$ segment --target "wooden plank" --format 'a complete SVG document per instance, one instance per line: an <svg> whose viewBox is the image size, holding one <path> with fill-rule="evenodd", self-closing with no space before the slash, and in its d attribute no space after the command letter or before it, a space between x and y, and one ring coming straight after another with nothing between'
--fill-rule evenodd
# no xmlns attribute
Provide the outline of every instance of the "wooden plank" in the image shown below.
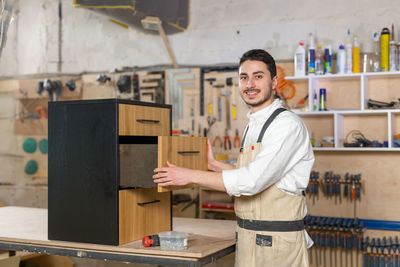
<svg viewBox="0 0 400 267"><path fill-rule="evenodd" d="M139 240L120 246L100 245L74 242L50 241L47 238L47 209L43 209L19 207L2 207L0 210L0 242L4 242L37 246L50 246L53 248L66 248L80 250L91 250L100 252L121 253L147 255L167 257L179 257L199 259L220 251L235 244L235 233L236 221L209 220L182 218L173 218L174 231L189 232L189 238L188 249L183 251L161 250L158 248L143 248Z"/></svg>
<svg viewBox="0 0 400 267"><path fill-rule="evenodd" d="M19 85L18 80L14 80L15 79L11 80L1 80L0 83L0 92L10 92L17 91L19 87Z"/></svg>
<svg viewBox="0 0 400 267"><path fill-rule="evenodd" d="M48 131L48 120L46 119L41 118L39 119L23 119L25 120L19 119L15 120L14 125L14 133L18 135L47 135Z"/></svg>
<svg viewBox="0 0 400 267"><path fill-rule="evenodd" d="M137 189L119 190L119 244L125 244L141 238L148 235L153 235L165 231L170 231L172 227L171 222L171 213L170 208L171 202L169 193L158 193L156 188L149 189ZM147 203L155 200L160 202L142 205L138 205L138 203Z"/></svg>
<svg viewBox="0 0 400 267"><path fill-rule="evenodd" d="M400 154L396 152L324 152L320 151L315 153L315 162L312 170L319 171L320 180L322 180L325 171L333 171L334 174L340 174L343 180L346 172L353 174L362 173L361 182L362 182L361 199L356 201L356 214L354 214L354 201L344 198L326 197L320 190L319 197L307 196L308 214L316 216L343 217L350 218L357 217L365 219L400 221L400 213L394 211L395 207L395 203L400 203L400 184L397 179L398 175L397 167L400 160ZM342 193L344 188L342 184Z"/></svg>

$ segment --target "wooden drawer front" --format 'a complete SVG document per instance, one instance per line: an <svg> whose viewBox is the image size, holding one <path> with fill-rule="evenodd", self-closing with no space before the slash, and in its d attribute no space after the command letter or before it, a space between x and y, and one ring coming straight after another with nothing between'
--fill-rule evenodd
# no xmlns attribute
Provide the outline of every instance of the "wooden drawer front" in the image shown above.
<svg viewBox="0 0 400 267"><path fill-rule="evenodd" d="M207 138L203 137L191 137L169 136L158 136L158 167L167 166L167 161L175 165L187 168L194 169L203 170L207 170ZM189 185L182 187L158 187L159 192L163 192L178 189L193 187L195 185Z"/></svg>
<svg viewBox="0 0 400 267"><path fill-rule="evenodd" d="M147 235L152 235L164 231L169 231L172 229L171 220L171 207L170 192L158 193L156 188L151 189L135 189L119 190L119 244L125 244L142 238Z"/></svg>
<svg viewBox="0 0 400 267"><path fill-rule="evenodd" d="M122 104L119 104L119 135L134 135L153 136L170 135L170 109L154 107Z"/></svg>

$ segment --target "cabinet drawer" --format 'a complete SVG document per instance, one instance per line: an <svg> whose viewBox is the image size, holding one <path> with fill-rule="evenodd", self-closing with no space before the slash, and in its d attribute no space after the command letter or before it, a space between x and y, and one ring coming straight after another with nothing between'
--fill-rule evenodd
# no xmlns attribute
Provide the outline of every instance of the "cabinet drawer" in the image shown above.
<svg viewBox="0 0 400 267"><path fill-rule="evenodd" d="M158 167L167 166L167 161L175 165L187 168L201 170L207 170L207 138L203 137L190 137L168 136L158 136L158 143L159 146L158 151ZM164 192L172 190L192 187L195 185L186 185L188 186L183 186L159 187L158 190L160 192Z"/></svg>
<svg viewBox="0 0 400 267"><path fill-rule="evenodd" d="M157 187L152 178L154 169L158 166L167 166L167 161L175 165L192 169L207 170L207 138L199 137L162 136L156 137L132 136L130 137L120 137L119 153L120 171L120 180L119 182L120 188L150 188ZM175 189L180 189L185 187L168 187L170 188L160 188L159 192L169 191ZM194 187L192 185L186 187Z"/></svg>
<svg viewBox="0 0 400 267"><path fill-rule="evenodd" d="M171 201L169 192L159 193L156 188L151 189L128 189L119 191L119 245L140 239L147 235L152 235L164 231L170 231L172 227L171 218Z"/></svg>
<svg viewBox="0 0 400 267"><path fill-rule="evenodd" d="M170 135L170 109L166 108L122 104L119 104L119 135L123 135L128 136L128 135L147 136L157 136Z"/></svg>

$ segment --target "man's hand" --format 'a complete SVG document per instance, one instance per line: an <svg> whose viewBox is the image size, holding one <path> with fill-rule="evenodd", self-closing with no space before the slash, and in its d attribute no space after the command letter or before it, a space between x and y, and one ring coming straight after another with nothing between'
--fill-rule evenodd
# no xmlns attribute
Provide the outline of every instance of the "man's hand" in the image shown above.
<svg viewBox="0 0 400 267"><path fill-rule="evenodd" d="M167 163L168 167L163 167L154 169L155 174L152 176L154 182L156 183L160 186L181 186L193 183L191 179L196 171L194 170L176 166L172 164L167 161Z"/></svg>
<svg viewBox="0 0 400 267"><path fill-rule="evenodd" d="M182 186L190 184L195 184L199 186L207 187L215 190L227 192L223 182L221 172L212 172L208 171L194 170L186 168L176 166L167 161L167 167L163 167L154 169L153 181L160 186Z"/></svg>

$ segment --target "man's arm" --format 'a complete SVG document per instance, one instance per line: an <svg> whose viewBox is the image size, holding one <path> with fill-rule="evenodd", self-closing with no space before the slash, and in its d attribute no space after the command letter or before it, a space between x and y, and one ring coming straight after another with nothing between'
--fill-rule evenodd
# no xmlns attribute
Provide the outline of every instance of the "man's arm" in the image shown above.
<svg viewBox="0 0 400 267"><path fill-rule="evenodd" d="M220 162L215 160L209 140L208 141L208 169L213 171L208 171L194 170L186 168L179 167L174 165L167 162L168 167L155 168L153 178L154 182L161 186L181 186L194 183L198 185L220 191L227 192L222 178L222 170L228 169L232 169L236 168L232 165Z"/></svg>

